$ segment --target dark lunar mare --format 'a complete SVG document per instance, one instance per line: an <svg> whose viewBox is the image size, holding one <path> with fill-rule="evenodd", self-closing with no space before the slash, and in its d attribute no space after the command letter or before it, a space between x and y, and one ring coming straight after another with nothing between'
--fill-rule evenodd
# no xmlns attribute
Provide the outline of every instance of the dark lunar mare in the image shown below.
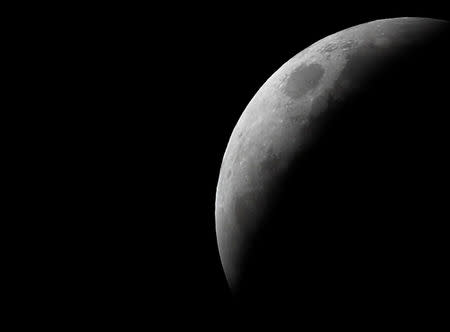
<svg viewBox="0 0 450 332"><path fill-rule="evenodd" d="M274 196L260 230L250 242L252 246L243 261L241 277L236 295L246 317L260 322L286 320L297 322L315 321L319 324L353 323L362 320L366 326L383 323L392 318L413 325L425 317L442 313L440 298L449 278L446 268L448 264L448 234L445 230L449 219L448 198L449 102L449 53L447 45L448 25L446 29L419 45L401 51L389 62L379 62L368 71L363 57L350 59L338 82L347 79L351 81L358 75L366 75L364 85L354 88L347 99L341 100L332 95L325 96L329 108L314 119L308 148L300 152L281 181L273 188Z"/></svg>

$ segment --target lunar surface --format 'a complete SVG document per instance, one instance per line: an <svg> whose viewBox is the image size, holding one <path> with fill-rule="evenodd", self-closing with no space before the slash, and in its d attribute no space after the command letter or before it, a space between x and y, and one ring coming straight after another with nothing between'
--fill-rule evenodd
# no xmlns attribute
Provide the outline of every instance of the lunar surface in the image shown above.
<svg viewBox="0 0 450 332"><path fill-rule="evenodd" d="M400 188L407 193L415 190L408 169L414 168L416 173L426 163L416 160L433 131L427 134L426 119L437 112L436 96L445 92L436 80L440 70L435 64L447 62L440 51L442 43L439 38L449 30L447 21L423 18L396 18L375 21L349 28L329 36L308 47L289 60L266 81L248 104L233 131L223 158L217 187L215 212L217 237L220 256L227 280L233 292L254 294L287 294L293 290L305 297L323 298L334 292L358 284L363 290L374 277L387 283L386 269L392 272L399 264L385 260L386 266L379 263L388 247L392 257L400 257L393 238L404 231L403 209L407 204L398 199ZM396 212L386 213L390 205L396 206ZM411 194L410 205L416 199Z"/></svg>

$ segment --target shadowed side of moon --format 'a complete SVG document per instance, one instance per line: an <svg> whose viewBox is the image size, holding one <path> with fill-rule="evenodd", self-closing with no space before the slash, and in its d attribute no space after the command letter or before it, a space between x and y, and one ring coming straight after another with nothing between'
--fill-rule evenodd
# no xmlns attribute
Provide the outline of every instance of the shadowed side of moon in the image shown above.
<svg viewBox="0 0 450 332"><path fill-rule="evenodd" d="M415 297L427 296L423 281L432 276L437 281L442 274L442 248L438 238L442 224L438 215L445 210L442 197L436 193L449 167L444 151L448 150L447 109L448 51L444 41L448 36L448 23L439 20L411 18L375 21L348 29L328 37L311 46L287 62L261 88L246 108L234 130L223 159L216 196L216 227L221 260L231 289L242 302L264 310L285 304L287 299L294 299L296 309L311 317L320 312L333 313L332 308L365 315L365 310L379 300L386 299L386 307L416 303ZM414 297L410 291L414 287Z"/></svg>

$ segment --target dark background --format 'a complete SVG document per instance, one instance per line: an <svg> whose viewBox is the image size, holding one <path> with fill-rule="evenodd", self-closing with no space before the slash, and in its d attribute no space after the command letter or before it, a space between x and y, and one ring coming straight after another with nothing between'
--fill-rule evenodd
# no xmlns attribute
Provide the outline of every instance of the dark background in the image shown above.
<svg viewBox="0 0 450 332"><path fill-rule="evenodd" d="M40 29L28 28L25 35L32 40L20 61L32 79L26 81L35 91L26 100L42 103L42 110L26 118L32 128L38 119L52 130L37 129L44 142L31 139L28 144L37 151L26 165L36 165L24 173L37 183L29 195L34 199L33 213L39 212L58 226L37 223L30 231L30 238L39 230L52 241L43 241L44 253L31 250L28 257L37 262L23 278L26 289L36 293L30 307L42 306L42 298L52 303L45 317L57 316L75 324L93 318L98 325L153 325L155 320L167 327L204 325L215 330L223 326L234 328L240 320L222 270L216 240L214 214L215 194L221 161L231 132L245 107L264 82L285 62L311 44L331 34L354 25L378 19L408 16L448 18L445 5L419 4L349 3L311 5L261 2L253 4L170 4L143 8L110 4L97 7L61 8L58 15L48 14L51 19L35 16ZM42 78L52 82L47 86Z"/></svg>

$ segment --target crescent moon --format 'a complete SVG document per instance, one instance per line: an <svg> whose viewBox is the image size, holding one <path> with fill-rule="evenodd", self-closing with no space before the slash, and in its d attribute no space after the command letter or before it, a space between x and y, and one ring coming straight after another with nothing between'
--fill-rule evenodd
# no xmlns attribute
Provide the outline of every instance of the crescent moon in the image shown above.
<svg viewBox="0 0 450 332"><path fill-rule="evenodd" d="M336 106L363 94L382 67L390 68L392 61L396 61L441 32L444 26L449 27L445 21L422 18L395 18L375 21L359 25L333 34L308 47L285 63L265 82L246 107L232 133L222 161L216 195L215 210L217 241L222 264L231 289L236 290L243 284L245 267L252 264L248 254L254 247L262 226L272 211L272 202L281 188L282 179L289 171L296 160L307 150L322 131L321 119L336 111ZM298 202L300 210L303 202Z"/></svg>

